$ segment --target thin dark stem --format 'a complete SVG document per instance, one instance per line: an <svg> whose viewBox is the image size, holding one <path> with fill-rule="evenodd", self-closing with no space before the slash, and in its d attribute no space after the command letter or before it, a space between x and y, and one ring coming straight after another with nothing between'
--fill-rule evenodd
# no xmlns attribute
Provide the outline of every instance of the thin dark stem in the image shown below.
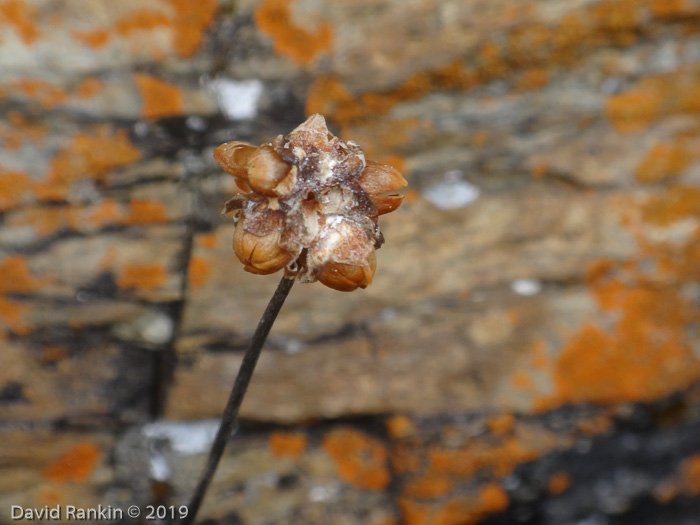
<svg viewBox="0 0 700 525"><path fill-rule="evenodd" d="M253 336L251 343L245 354L222 417L221 423L212 445L206 465L188 506L188 515L180 521L181 525L191 525L194 521L200 506L215 472L228 440L237 422L239 410L259 357L264 343L281 308L294 283L294 279L284 276L280 282L274 294L270 300Z"/></svg>

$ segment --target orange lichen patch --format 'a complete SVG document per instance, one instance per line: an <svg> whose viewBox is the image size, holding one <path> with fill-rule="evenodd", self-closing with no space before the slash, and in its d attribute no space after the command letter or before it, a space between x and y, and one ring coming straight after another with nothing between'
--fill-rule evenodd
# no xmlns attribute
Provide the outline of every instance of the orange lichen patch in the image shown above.
<svg viewBox="0 0 700 525"><path fill-rule="evenodd" d="M117 285L122 288L132 288L140 290L149 291L157 288L165 284L167 277L167 273L164 267L158 264L128 264L123 267L117 281Z"/></svg>
<svg viewBox="0 0 700 525"><path fill-rule="evenodd" d="M78 30L71 31L71 35L77 40L85 44L94 49L98 49L106 45L110 37L110 31L106 29L95 29L90 31L76 31Z"/></svg>
<svg viewBox="0 0 700 525"><path fill-rule="evenodd" d="M119 210L116 204L109 199L99 203L85 207L70 205L45 207L39 206L25 207L7 216L7 225L19 227L24 226L31 226L38 235L42 237L47 236L63 229L78 231L94 228L99 228L109 224L115 224L119 222Z"/></svg>
<svg viewBox="0 0 700 525"><path fill-rule="evenodd" d="M543 178L545 175L547 171L547 167L545 164L539 163L532 166L531 173L534 178Z"/></svg>
<svg viewBox="0 0 700 525"><path fill-rule="evenodd" d="M479 61L482 70L489 70L499 77L505 77L508 73L508 65L504 60L502 56L502 49L494 41L488 41L481 47L477 54Z"/></svg>
<svg viewBox="0 0 700 525"><path fill-rule="evenodd" d="M479 498L482 504L482 510L487 513L494 513L503 510L508 507L509 500L508 496L504 490L499 484L493 483L487 483L480 488L479 493Z"/></svg>
<svg viewBox="0 0 700 525"><path fill-rule="evenodd" d="M127 225L163 224L168 222L167 211L165 205L159 201L141 200L132 200L129 204L127 214L122 222Z"/></svg>
<svg viewBox="0 0 700 525"><path fill-rule="evenodd" d="M645 2L638 0L606 0L565 16L549 25L539 23L517 24L500 39L483 43L479 49L470 50L470 55L477 55L466 66L464 60L456 60L435 68L416 72L392 89L376 93L353 94L335 77L320 77L312 85L307 98L307 114L318 112L339 124L344 125L360 121L373 120L399 103L416 100L436 91L453 90L468 90L492 81L515 75L515 85L522 89L540 88L548 82L554 66L569 67L582 58L590 55L590 51L612 45L632 45L649 17ZM608 109L621 129L638 129L644 123L653 119L669 89L682 95L678 102L672 102L680 108L683 104L698 108L700 97L688 95L698 89L693 79L670 88L674 83L665 81L658 86L650 85L628 96L612 97ZM289 0L275 0L286 5Z"/></svg>
<svg viewBox="0 0 700 525"><path fill-rule="evenodd" d="M700 495L700 454L696 454L689 457L683 461L674 477L659 484L654 490L654 496L656 500L662 503L667 503L681 494L692 496L696 496Z"/></svg>
<svg viewBox="0 0 700 525"><path fill-rule="evenodd" d="M218 3L214 0L201 0L194 2L187 0L165 0L174 12L173 22L173 45L177 53L184 58L190 57L200 46L204 30L209 26L214 19L218 9Z"/></svg>
<svg viewBox="0 0 700 525"><path fill-rule="evenodd" d="M700 68L696 65L691 65L674 72L646 77L637 86L626 92L614 95L609 98L606 105L606 113L615 128L622 133L634 132L644 129L659 118L665 116L675 114L700 113Z"/></svg>
<svg viewBox="0 0 700 525"><path fill-rule="evenodd" d="M501 435L509 433L512 429L515 420L513 414L508 413L488 418L486 422L487 426L492 433L497 435Z"/></svg>
<svg viewBox="0 0 700 525"><path fill-rule="evenodd" d="M55 207L26 207L8 218L8 224L12 226L31 226L38 235L43 237L65 228L70 229L76 229L80 223L79 219L78 208L73 206L57 206Z"/></svg>
<svg viewBox="0 0 700 525"><path fill-rule="evenodd" d="M87 177L101 179L109 170L130 164L141 157L141 151L130 143L125 130L119 130L115 133L109 126L97 126L92 133L80 133L73 137L69 146L56 154L51 162L48 176L45 181L36 184L34 188L38 197L47 200L64 200L71 185L79 180Z"/></svg>
<svg viewBox="0 0 700 525"><path fill-rule="evenodd" d="M26 116L17 111L8 111L6 115L6 120L7 124L0 123L0 139L8 150L13 150L19 148L24 142L29 141L36 143L40 142L46 134L47 126L42 123L33 123L28 120Z"/></svg>
<svg viewBox="0 0 700 525"><path fill-rule="evenodd" d="M40 288L44 283L42 279L38 279L32 276L30 272L25 257L18 255L10 255L0 260L0 294L15 293L25 293L33 291Z"/></svg>
<svg viewBox="0 0 700 525"><path fill-rule="evenodd" d="M24 327L23 320L25 315L30 311L30 307L17 301L6 299L0 296L0 320L8 327L15 331L19 330L22 331Z"/></svg>
<svg viewBox="0 0 700 525"><path fill-rule="evenodd" d="M99 459L100 453L99 449L95 445L85 442L81 442L68 451L57 460L46 468L45 475L49 480L56 482L67 482L69 481L82 482L86 481L92 473Z"/></svg>
<svg viewBox="0 0 700 525"><path fill-rule="evenodd" d="M687 0L650 0L649 7L652 15L658 18L670 18L683 17L694 14L698 14L698 7L694 8L690 6Z"/></svg>
<svg viewBox="0 0 700 525"><path fill-rule="evenodd" d="M123 17L116 22L115 27L117 33L123 37L127 37L133 33L139 31L149 31L161 26L170 26L170 19L166 14L161 11L146 9L139 9L129 13L127 16Z"/></svg>
<svg viewBox="0 0 700 525"><path fill-rule="evenodd" d="M88 224L97 227L101 227L108 224L113 224L118 222L120 214L119 208L115 202L109 199L104 199L87 210L83 217Z"/></svg>
<svg viewBox="0 0 700 525"><path fill-rule="evenodd" d="M535 388L535 384L533 378L524 371L520 370L513 374L511 381L512 384L515 388L525 390L531 390Z"/></svg>
<svg viewBox="0 0 700 525"><path fill-rule="evenodd" d="M429 519L428 524L451 525L471 525L477 523L484 514L479 510L479 504L468 501L465 501L461 498L453 498L438 508Z"/></svg>
<svg viewBox="0 0 700 525"><path fill-rule="evenodd" d="M274 431L269 438L269 448L272 454L277 457L289 457L293 459L299 459L303 454L307 444L307 436L299 432L294 432Z"/></svg>
<svg viewBox="0 0 700 525"><path fill-rule="evenodd" d="M13 172L4 172L0 171L0 213L20 205L24 197L30 194L33 185L29 176L25 173Z"/></svg>
<svg viewBox="0 0 700 525"><path fill-rule="evenodd" d="M36 79L23 79L8 83L8 89L23 93L28 99L37 101L46 109L51 109L57 105L65 101L67 97L65 90L61 87L53 85L48 82Z"/></svg>
<svg viewBox="0 0 700 525"><path fill-rule="evenodd" d="M679 175L692 159L691 152L681 144L669 143L660 143L653 147L638 167L635 175L637 180L641 182L656 182L668 179Z"/></svg>
<svg viewBox="0 0 700 525"><path fill-rule="evenodd" d="M477 472L483 469L491 470L497 476L508 476L518 464L535 459L539 456L538 451L521 443L515 438L508 437L499 443L493 444L480 441L473 442L464 447L457 449L452 449L440 447L434 447L429 450L428 456L430 472L453 475L463 478L471 478Z"/></svg>
<svg viewBox="0 0 700 525"><path fill-rule="evenodd" d="M38 496L39 498L40 504L45 505L53 506L63 502L64 496L62 492L53 487L43 487L39 492Z"/></svg>
<svg viewBox="0 0 700 525"><path fill-rule="evenodd" d="M326 435L322 445L327 454L334 460L340 478L344 481L361 489L380 490L386 487L390 480L387 468L387 451L382 443L357 430L350 428L343 428L332 431Z"/></svg>
<svg viewBox="0 0 700 525"><path fill-rule="evenodd" d="M188 267L188 286L192 289L197 289L202 287L206 283L209 273L209 264L203 257L195 256L191 258Z"/></svg>
<svg viewBox="0 0 700 525"><path fill-rule="evenodd" d="M595 20L597 28L602 32L612 38L613 43L621 45L631 45L636 39L636 31L640 24L644 12L639 7L643 4L638 0L605 0L592 7L592 14Z"/></svg>
<svg viewBox="0 0 700 525"><path fill-rule="evenodd" d="M692 349L683 343L682 339L687 316L682 298L672 292L640 287L636 288L616 287L615 298L607 298L618 305L613 311L620 318L611 332L604 331L589 323L585 325L562 352L554 367L554 381L557 389L559 402L610 402L655 399L687 384L697 377L700 369L697 359L692 358Z"/></svg>
<svg viewBox="0 0 700 525"><path fill-rule="evenodd" d="M622 133L634 132L644 129L660 116L664 94L652 85L645 85L631 91L614 95L609 98L606 104L606 113L616 130Z"/></svg>
<svg viewBox="0 0 700 525"><path fill-rule="evenodd" d="M216 235L212 233L204 234L196 236L196 241L197 245L206 248L214 248L217 243L217 239Z"/></svg>
<svg viewBox="0 0 700 525"><path fill-rule="evenodd" d="M445 476L430 473L415 480L408 482L403 489L403 494L411 498L424 499L434 498L444 496L454 489L454 482L449 478Z"/></svg>
<svg viewBox="0 0 700 525"><path fill-rule="evenodd" d="M634 289L626 292L620 309L622 317L613 333L608 333L590 324L585 325L558 358L554 368L554 380L561 402L611 402L653 399L666 394L692 381L698 374L698 365L693 365L692 352L681 343L679 335L683 322L671 308L679 308L671 297L661 298L656 293L642 289Z"/></svg>
<svg viewBox="0 0 700 525"><path fill-rule="evenodd" d="M271 37L276 51L287 56L299 64L307 64L313 61L319 55L330 50L332 46L332 31L329 23L323 22L312 31L294 24L290 8L292 0L264 0L256 10L254 15L254 19L260 30Z"/></svg>
<svg viewBox="0 0 700 525"><path fill-rule="evenodd" d="M406 525L428 525L435 522L431 521L431 510L429 506L412 500L409 498L400 497L398 501L399 510L402 518L402 522Z"/></svg>
<svg viewBox="0 0 700 525"><path fill-rule="evenodd" d="M697 454L690 457L683 462L681 466L681 483L685 493L692 495L700 495L700 454Z"/></svg>
<svg viewBox="0 0 700 525"><path fill-rule="evenodd" d="M559 354L552 368L556 395L547 399L550 405L584 402L613 403L623 401L653 400L685 387L700 376L700 361L693 351L692 342L688 340L688 327L700 319L697 308L682 291L686 283L698 281L700 262L700 228L673 242L660 242L647 239L648 225L667 226L677 221L700 218L700 190L694 187L677 185L657 194L627 216L626 226L638 240L641 253L626 261L603 260L590 270L587 282L608 328L603 330L600 322L587 321Z"/></svg>
<svg viewBox="0 0 700 525"><path fill-rule="evenodd" d="M138 9L130 12L116 21L113 28L99 28L88 31L72 31L74 38L94 48L100 48L116 35L126 38L131 37L136 34L144 34L148 36L149 32L165 29L170 32L173 47L176 53L184 58L188 58L197 50L201 43L203 31L211 24L218 9L217 0L201 0L197 2L192 2L188 0L160 0L166 9ZM158 48L152 48L152 53L157 60L163 59L163 50ZM143 42L135 44L143 47Z"/></svg>
<svg viewBox="0 0 700 525"><path fill-rule="evenodd" d="M388 433L394 438L398 439L407 437L413 435L416 430L415 426L410 418L404 415L395 415L386 419L385 423Z"/></svg>
<svg viewBox="0 0 700 525"><path fill-rule="evenodd" d="M146 74L136 73L134 78L142 97L143 102L142 109L143 118L152 119L181 114L183 112L182 103L182 96L178 87Z"/></svg>
<svg viewBox="0 0 700 525"><path fill-rule="evenodd" d="M395 89L376 93L368 93L353 95L337 78L330 76L318 77L309 89L307 96L306 112L310 114L318 112L341 124L349 124L370 120L377 115L385 113L399 103L419 99L437 90L451 89L456 90L467 90L481 83L486 75L495 78L497 67L489 58L490 54L486 53L482 69L468 69L462 61L456 61L425 71L413 74Z"/></svg>
<svg viewBox="0 0 700 525"><path fill-rule="evenodd" d="M75 95L82 99L89 98L101 90L104 86L104 82L97 78L91 77L83 79L74 91Z"/></svg>
<svg viewBox="0 0 700 525"><path fill-rule="evenodd" d="M692 217L700 218L700 189L694 186L676 185L671 187L663 193L652 197L643 205L642 212L644 220L649 223L660 226L667 226L677 221Z"/></svg>
<svg viewBox="0 0 700 525"><path fill-rule="evenodd" d="M489 483L481 487L478 494L455 497L441 503L431 505L426 503L414 501L409 497L400 497L399 502L399 507L403 523L410 525L469 525L476 524L487 515L503 510L507 507L509 500L505 492L499 485Z"/></svg>
<svg viewBox="0 0 700 525"><path fill-rule="evenodd" d="M307 91L307 98L305 110L307 115L317 113L331 117L340 122L351 120L356 116L354 106L356 104L353 95L342 83L338 78L330 75L323 75L316 78Z"/></svg>
<svg viewBox="0 0 700 525"><path fill-rule="evenodd" d="M563 472L555 472L550 478L547 485L549 493L555 495L560 494L566 490L570 487L572 482L571 477L567 473Z"/></svg>
<svg viewBox="0 0 700 525"><path fill-rule="evenodd" d="M33 44L39 36L40 32L34 20L36 20L36 9L27 3L21 0L10 0L0 4L0 21L12 27L25 44Z"/></svg>

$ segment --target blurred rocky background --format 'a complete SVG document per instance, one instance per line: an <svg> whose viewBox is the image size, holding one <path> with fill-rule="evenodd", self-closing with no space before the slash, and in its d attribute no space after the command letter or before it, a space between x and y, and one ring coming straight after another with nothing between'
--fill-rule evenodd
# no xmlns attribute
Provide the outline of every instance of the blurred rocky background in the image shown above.
<svg viewBox="0 0 700 525"><path fill-rule="evenodd" d="M127 507L153 505L184 505L197 477L244 349L279 277L246 274L231 252L232 222L219 214L235 185L212 161L212 148L230 139L259 143L288 132L310 113L322 112L335 132L364 146L369 158L399 167L410 182L403 207L380 220L387 242L379 253L376 280L368 290L345 294L317 285L295 285L261 359L242 411L244 421L230 445L200 516L202 524L277 524L458 525L473 524L699 524L700 516L700 2L696 0L331 0L0 0L0 523L12 523L11 506Z"/></svg>

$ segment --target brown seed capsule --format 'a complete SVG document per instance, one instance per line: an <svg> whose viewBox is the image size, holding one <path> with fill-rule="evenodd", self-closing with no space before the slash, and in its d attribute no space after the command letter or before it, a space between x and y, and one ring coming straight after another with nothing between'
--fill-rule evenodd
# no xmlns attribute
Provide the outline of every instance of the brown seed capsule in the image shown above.
<svg viewBox="0 0 700 525"><path fill-rule="evenodd" d="M358 180L363 190L372 195L376 195L395 191L406 186L407 182L400 172L393 167L368 160L364 169Z"/></svg>
<svg viewBox="0 0 700 525"><path fill-rule="evenodd" d="M262 234L254 233L246 229L246 220L240 217L233 235L233 248L236 255L243 264L246 271L258 274L269 274L274 273L285 267L293 258L289 252L280 246L280 229L265 229Z"/></svg>
<svg viewBox="0 0 700 525"><path fill-rule="evenodd" d="M276 196L275 189L282 180L289 174L291 166L282 160L281 156L275 151L270 144L266 144L257 149L255 153L250 156L248 163L248 182L252 190L268 196Z"/></svg>
<svg viewBox="0 0 700 525"><path fill-rule="evenodd" d="M224 144L218 147L214 151L214 157L224 170L235 177L236 183L240 190L244 192L250 191L250 187L247 181L248 175L248 164L251 157L259 148L244 142L233 141Z"/></svg>
<svg viewBox="0 0 700 525"><path fill-rule="evenodd" d="M373 252L367 262L367 266L361 266L332 262L332 261L323 266L317 277L320 282L329 287L339 291L352 291L358 288L365 288L371 284L376 268L376 258Z"/></svg>
<svg viewBox="0 0 700 525"><path fill-rule="evenodd" d="M250 144L236 141L232 141L221 145L214 150L214 158L226 172L236 177L247 179L247 175L248 163L251 157L259 148Z"/></svg>
<svg viewBox="0 0 700 525"><path fill-rule="evenodd" d="M379 216L390 212L399 207L403 200L403 195L398 194L384 195L386 193L395 191L406 186L407 182L398 170L392 167L371 161L367 161L366 166L359 179L360 186L366 192L377 209Z"/></svg>

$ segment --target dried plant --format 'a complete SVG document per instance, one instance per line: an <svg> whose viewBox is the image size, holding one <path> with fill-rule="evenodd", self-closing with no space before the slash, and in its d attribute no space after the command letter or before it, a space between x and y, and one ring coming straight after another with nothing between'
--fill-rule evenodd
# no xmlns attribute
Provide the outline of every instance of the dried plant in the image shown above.
<svg viewBox="0 0 700 525"><path fill-rule="evenodd" d="M235 228L232 248L246 271L258 274L270 274L284 269L284 275L259 324L244 358L226 407L204 471L190 503L185 523L193 522L237 419L238 411L267 335L295 280L308 283L318 281L335 290L350 291L370 285L376 269L375 251L385 242L376 220L380 215L393 211L402 203L403 195L392 193L407 184L403 176L392 167L366 160L363 150L352 141L343 141L329 132L323 117L316 113L286 136L258 147L242 142L230 142L217 147L213 156L226 172L234 176L241 192L226 203L224 213L234 212Z"/></svg>
<svg viewBox="0 0 700 525"><path fill-rule="evenodd" d="M283 268L302 282L319 281L332 288L343 291L365 288L371 283L376 267L374 251L385 242L377 224L378 216L396 209L403 199L399 194L387 194L405 186L406 182L402 175L392 167L366 160L362 148L350 141L344 142L329 132L322 116L315 114L286 137L279 136L271 143L256 147L242 142L229 142L217 148L213 155L226 172L234 176L240 189L245 192L226 202L225 212L236 211L236 226L233 245L236 254L249 272L261 274L273 273Z"/></svg>

